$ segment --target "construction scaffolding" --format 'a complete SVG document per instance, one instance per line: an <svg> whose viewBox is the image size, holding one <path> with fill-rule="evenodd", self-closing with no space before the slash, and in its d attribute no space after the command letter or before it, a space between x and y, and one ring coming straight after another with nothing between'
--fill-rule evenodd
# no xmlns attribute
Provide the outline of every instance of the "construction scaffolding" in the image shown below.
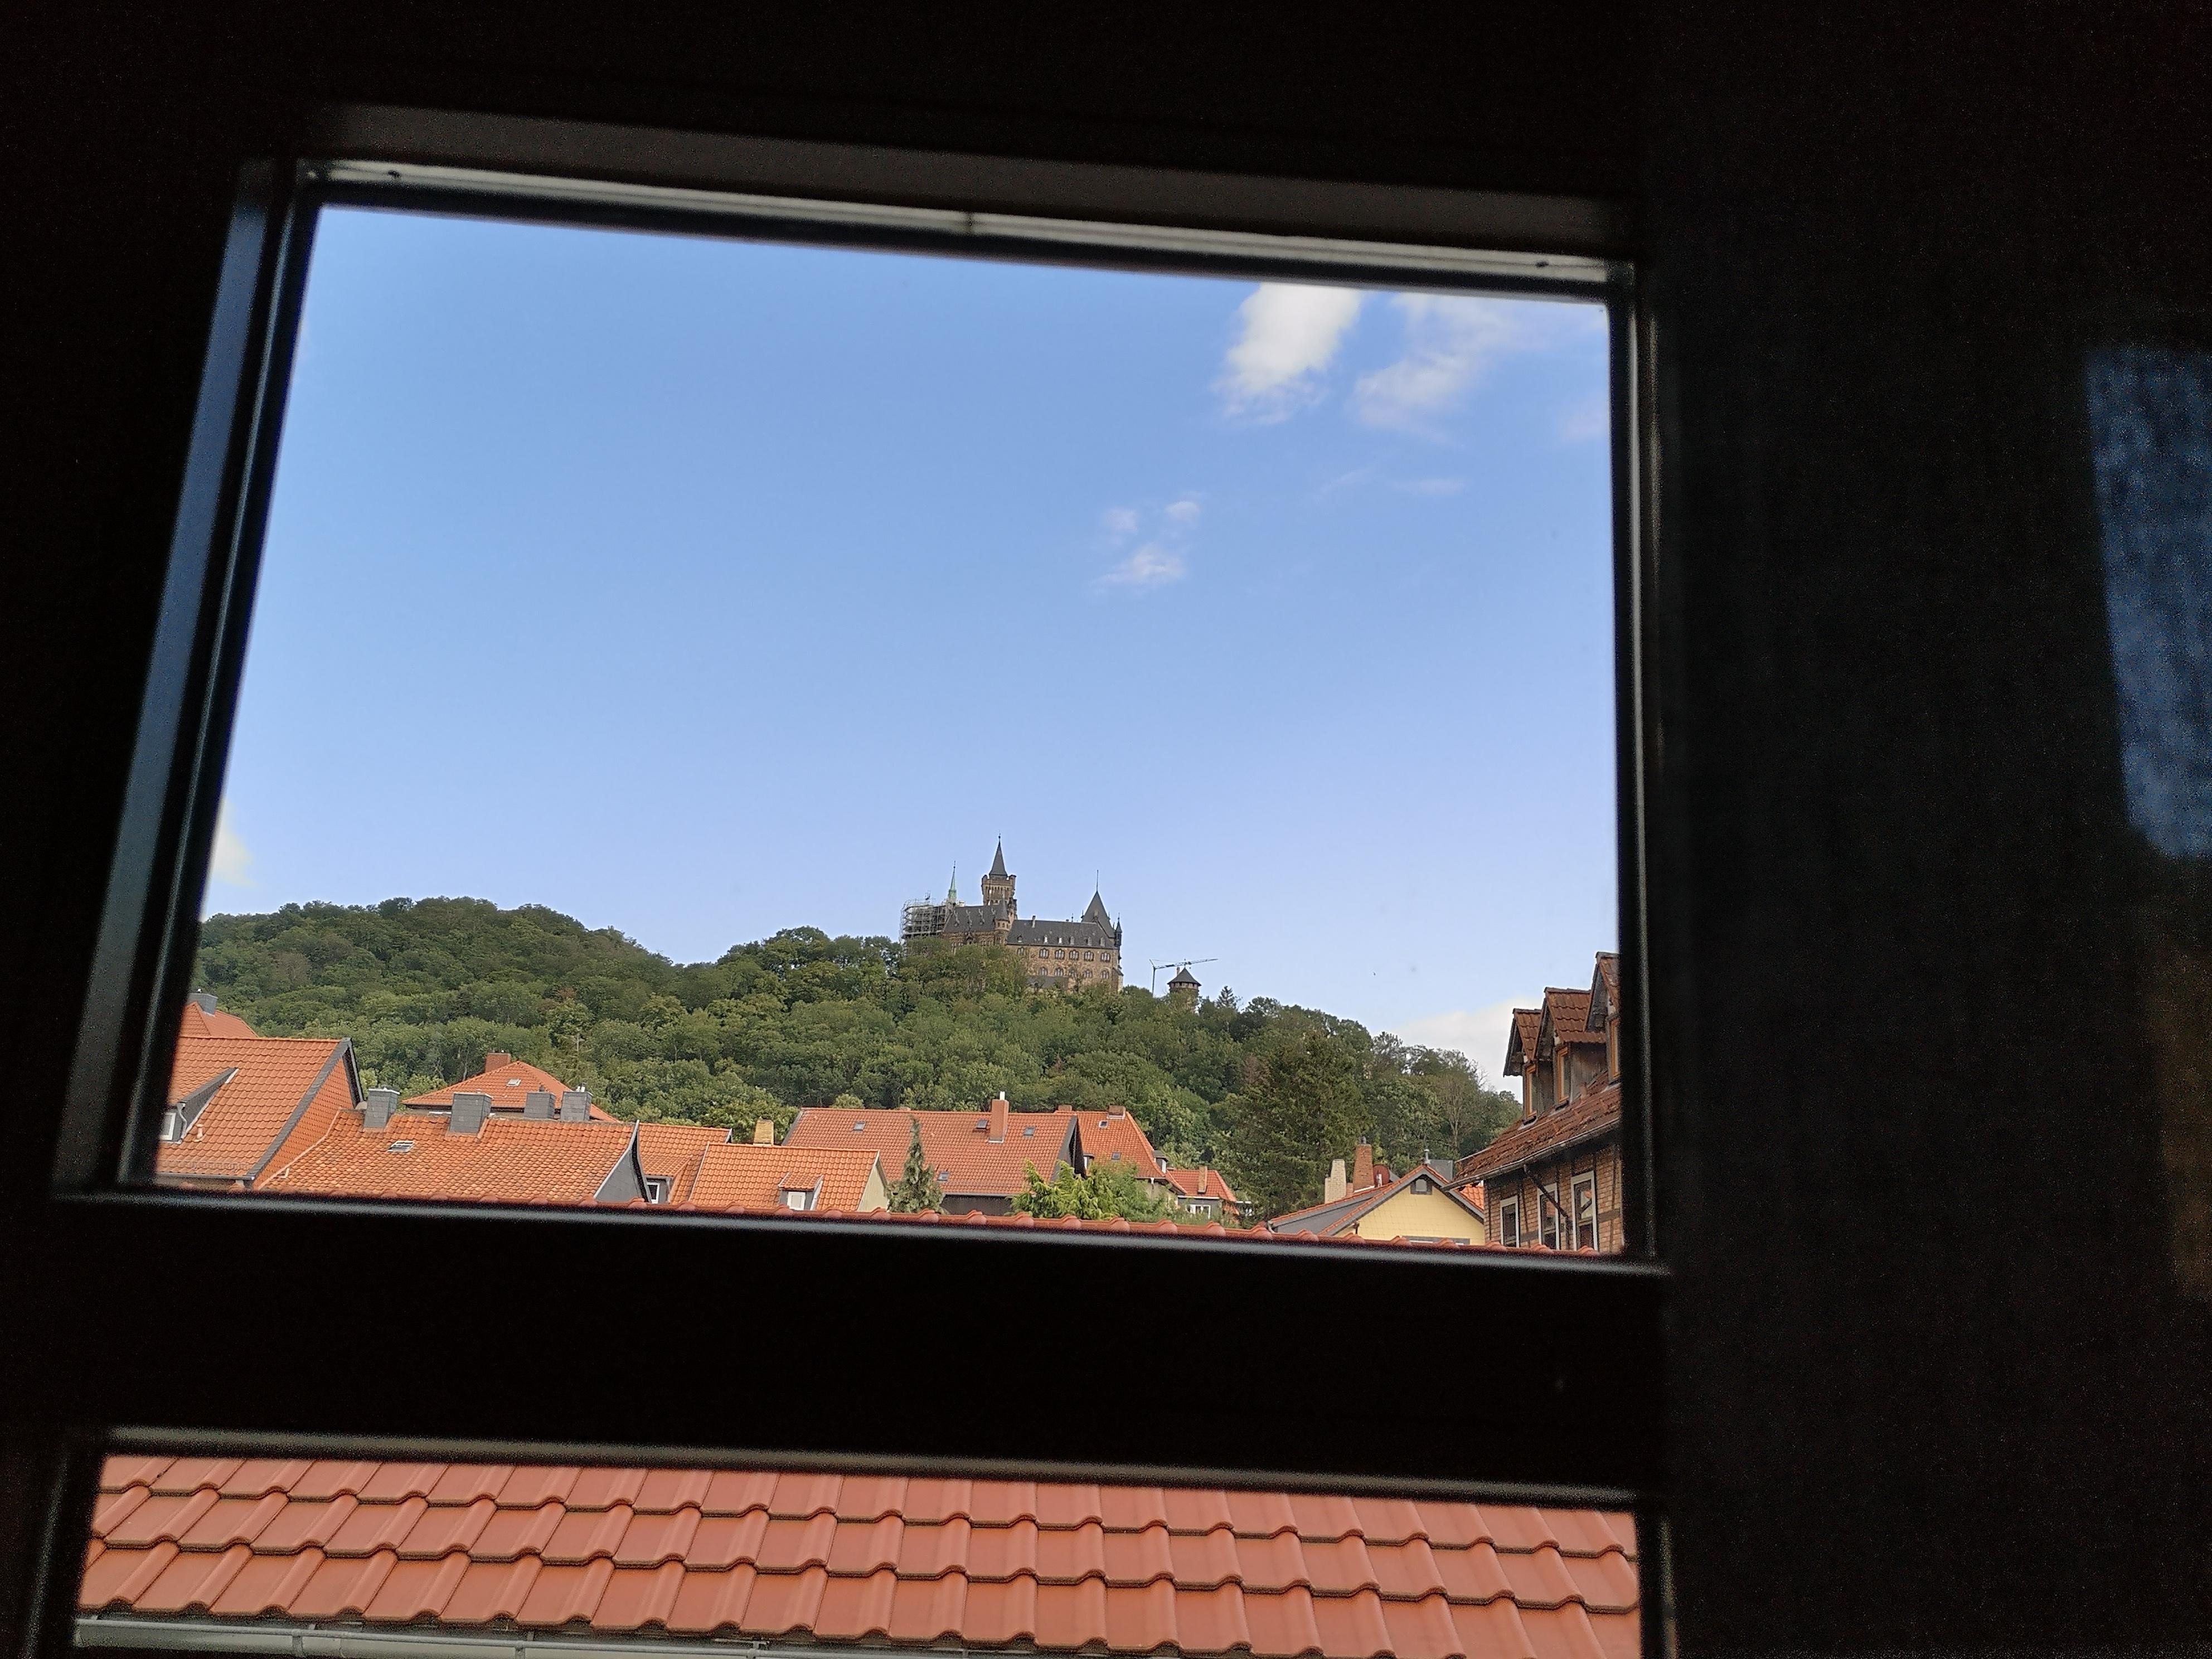
<svg viewBox="0 0 2212 1659"><path fill-rule="evenodd" d="M905 905L902 910L901 937L902 941L939 935L944 931L945 907L938 902L926 901Z"/></svg>

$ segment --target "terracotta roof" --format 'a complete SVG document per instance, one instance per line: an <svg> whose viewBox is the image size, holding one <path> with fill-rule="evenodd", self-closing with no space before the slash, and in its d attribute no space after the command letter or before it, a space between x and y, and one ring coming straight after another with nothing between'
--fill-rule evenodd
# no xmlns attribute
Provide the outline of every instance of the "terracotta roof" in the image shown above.
<svg viewBox="0 0 2212 1659"><path fill-rule="evenodd" d="M1170 1168L1164 1172L1164 1177L1180 1193L1187 1196L1208 1196L1218 1198L1227 1204L1235 1205L1240 1202L1220 1171L1210 1169L1188 1169Z"/></svg>
<svg viewBox="0 0 2212 1659"><path fill-rule="evenodd" d="M257 1036L258 1033L238 1015L219 1009L204 1009L196 1002L187 1000L181 1019L181 1034L187 1036Z"/></svg>
<svg viewBox="0 0 2212 1659"><path fill-rule="evenodd" d="M288 1174L264 1183L270 1189L353 1196L583 1205L592 1203L630 1147L635 1125L621 1122L565 1122L494 1114L472 1134L453 1134L448 1112L396 1111L383 1129L367 1129L362 1112L347 1111L324 1140L292 1163Z"/></svg>
<svg viewBox="0 0 2212 1659"><path fill-rule="evenodd" d="M1512 1028L1509 1034L1508 1048L1503 1066L1504 1075L1521 1076L1528 1062L1534 1058L1542 1019L1543 1010L1516 1008L1512 1011Z"/></svg>
<svg viewBox="0 0 2212 1659"><path fill-rule="evenodd" d="M544 1069L509 1056L503 1062L463 1080L408 1099L402 1103L407 1107L450 1109L453 1096L458 1092L479 1092L489 1095L494 1112L522 1111L526 1094L534 1090L544 1090L557 1097L570 1086ZM593 1103L588 1113L593 1121L611 1122L620 1121Z"/></svg>
<svg viewBox="0 0 2212 1659"><path fill-rule="evenodd" d="M1574 989L1545 988L1543 1014L1545 1027L1555 1043L1604 1043L1603 1031L1589 1030L1589 1018L1590 993L1587 988Z"/></svg>
<svg viewBox="0 0 2212 1659"><path fill-rule="evenodd" d="M773 1209L781 1206L781 1194L789 1190L818 1191L818 1207L851 1212L860 1211L871 1172L881 1173L880 1156L871 1148L757 1145L747 1142L708 1147L687 1202L700 1209Z"/></svg>
<svg viewBox="0 0 2212 1659"><path fill-rule="evenodd" d="M246 1181L291 1158L327 1133L334 1121L358 1099L349 1042L343 1038L285 1038L228 1035L192 1035L190 1014L178 1042L167 1099L173 1105L228 1072L232 1073L175 1142L162 1141L156 1152L156 1178Z"/></svg>
<svg viewBox="0 0 2212 1659"><path fill-rule="evenodd" d="M638 1127L637 1151L642 1174L671 1181L670 1201L681 1201L688 1197L708 1147L727 1144L732 1137L729 1129L678 1122L641 1122Z"/></svg>
<svg viewBox="0 0 2212 1659"><path fill-rule="evenodd" d="M1505 1132L1485 1148L1459 1161L1459 1180L1495 1175L1581 1141L1618 1132L1620 1117L1620 1088L1617 1080L1587 1091L1559 1109L1544 1112Z"/></svg>
<svg viewBox="0 0 2212 1659"><path fill-rule="evenodd" d="M1158 1182L1166 1179L1162 1162L1136 1118L1125 1109L1118 1113L1103 1110L1085 1110L1074 1113L1079 1149L1086 1158L1119 1163L1133 1170L1140 1178ZM1040 1171L1049 1177L1049 1170Z"/></svg>
<svg viewBox="0 0 2212 1659"><path fill-rule="evenodd" d="M876 1152L890 1181L903 1168L915 1124L920 1124L925 1156L949 1194L1011 1196L1023 1191L1024 1166L1032 1164L1048 1180L1063 1158L1074 1119L1067 1108L1045 1112L1011 1112L1007 1139L992 1143L987 1134L988 1109L962 1112L836 1109L802 1108L786 1136L786 1146L863 1147Z"/></svg>
<svg viewBox="0 0 2212 1659"><path fill-rule="evenodd" d="M1281 1232L1307 1231L1331 1237L1353 1232L1358 1220L1409 1182L1423 1176L1436 1183L1437 1190L1470 1208L1479 1208L1476 1200L1450 1187L1438 1173L1423 1163L1391 1182L1347 1194L1346 1197L1273 1217L1265 1224L1269 1231Z"/></svg>
<svg viewBox="0 0 2212 1659"><path fill-rule="evenodd" d="M1635 1533L1627 1514L1485 1504L1086 1484L737 1471L116 1456L106 1462L78 1601L86 1613L167 1621L252 1621L276 1632L314 1622L341 1643L345 1627L575 1633L648 1645L665 1638L793 1640L827 1644L1333 1659L1638 1659Z"/></svg>

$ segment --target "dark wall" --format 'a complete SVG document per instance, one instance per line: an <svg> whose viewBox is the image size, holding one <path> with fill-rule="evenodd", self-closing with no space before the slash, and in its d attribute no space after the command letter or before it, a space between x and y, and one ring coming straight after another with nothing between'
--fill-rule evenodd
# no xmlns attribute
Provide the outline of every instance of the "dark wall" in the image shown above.
<svg viewBox="0 0 2212 1659"><path fill-rule="evenodd" d="M343 96L1094 159L1640 198L1660 356L1663 496L1652 865L1663 1240L1678 1270L1672 1393L1680 1632L1692 1652L2151 1643L2208 1629L2203 1310L2175 1291L2147 1041L2139 854L2123 818L2081 389L2083 350L2206 300L2205 37L2179 11L1821 9L1764 5L1072 9L1066 15L718 8L708 22L649 9L54 7L8 26L9 393L20 418L0 648L9 809L0 816L0 1050L8 1056L11 1198L36 1185L87 963L235 156L282 143L309 98Z"/></svg>

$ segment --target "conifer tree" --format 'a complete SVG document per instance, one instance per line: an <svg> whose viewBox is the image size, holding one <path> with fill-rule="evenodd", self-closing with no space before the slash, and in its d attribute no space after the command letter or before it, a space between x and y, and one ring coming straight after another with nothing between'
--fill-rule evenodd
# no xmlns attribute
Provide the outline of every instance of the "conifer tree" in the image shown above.
<svg viewBox="0 0 2212 1659"><path fill-rule="evenodd" d="M912 1136L902 1173L887 1194L890 1210L899 1212L918 1212L941 1209L944 1195L942 1186L926 1160L917 1121L912 1120Z"/></svg>

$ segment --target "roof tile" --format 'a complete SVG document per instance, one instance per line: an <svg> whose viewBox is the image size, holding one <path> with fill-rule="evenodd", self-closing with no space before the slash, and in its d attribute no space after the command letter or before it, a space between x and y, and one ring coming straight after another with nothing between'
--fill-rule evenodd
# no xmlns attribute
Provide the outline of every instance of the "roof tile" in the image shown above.
<svg viewBox="0 0 2212 1659"><path fill-rule="evenodd" d="M1609 1513L1211 1489L676 1469L531 1469L480 1465L183 1462L111 1459L80 1592L83 1607L150 1615L591 1630L612 1636L653 1630L859 1644L1025 1645L1058 1653L1250 1655L1265 1659L1637 1659L1636 1578L1631 1518Z"/></svg>

